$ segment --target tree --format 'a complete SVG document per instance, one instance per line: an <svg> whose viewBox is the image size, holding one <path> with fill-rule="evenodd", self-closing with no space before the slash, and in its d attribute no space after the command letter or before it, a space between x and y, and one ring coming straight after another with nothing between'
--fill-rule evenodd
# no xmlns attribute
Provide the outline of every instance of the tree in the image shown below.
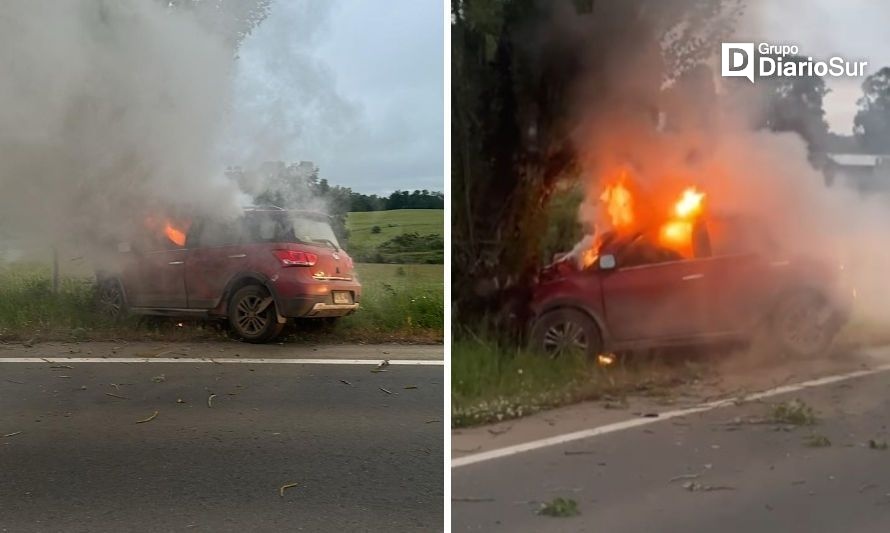
<svg viewBox="0 0 890 533"><path fill-rule="evenodd" d="M873 153L890 153L890 67L884 67L877 72L867 77L862 85L863 95L857 102L859 110L854 119L854 135L862 146Z"/></svg>
<svg viewBox="0 0 890 533"><path fill-rule="evenodd" d="M828 142L828 127L823 106L824 97L829 91L822 76L811 75L794 77L778 77L758 80L767 91L765 111L760 125L773 131L781 132L788 131L798 133L806 142L811 163L818 168L825 166L824 154L827 150ZM803 63L807 59L799 56L782 57L784 63L795 62Z"/></svg>

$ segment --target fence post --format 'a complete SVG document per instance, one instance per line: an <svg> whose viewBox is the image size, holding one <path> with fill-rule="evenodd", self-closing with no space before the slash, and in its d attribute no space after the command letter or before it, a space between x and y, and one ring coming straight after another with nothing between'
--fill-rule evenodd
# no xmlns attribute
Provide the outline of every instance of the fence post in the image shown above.
<svg viewBox="0 0 890 533"><path fill-rule="evenodd" d="M52 290L54 294L58 294L59 288L59 267L58 250L56 246L52 246Z"/></svg>

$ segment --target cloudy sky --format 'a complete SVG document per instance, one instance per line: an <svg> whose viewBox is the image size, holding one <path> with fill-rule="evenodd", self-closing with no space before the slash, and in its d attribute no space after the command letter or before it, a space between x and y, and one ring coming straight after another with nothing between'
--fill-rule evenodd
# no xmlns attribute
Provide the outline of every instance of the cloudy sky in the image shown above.
<svg viewBox="0 0 890 533"><path fill-rule="evenodd" d="M241 45L234 95L234 123L228 157L248 165L265 160L311 160L321 168L321 175L330 181L366 193L386 194L397 189L443 190L443 45L443 8L440 0L388 0L382 3L357 0L277 0L265 22Z"/></svg>
<svg viewBox="0 0 890 533"><path fill-rule="evenodd" d="M750 8L746 20L739 32L740 36L746 34L756 42L798 44L801 54L824 59L839 55L850 61L868 61L866 75L873 73L885 66L890 66L890 40L886 29L890 23L890 6L882 2L870 0L786 0L777 1L749 0ZM830 129L838 133L851 134L853 125L853 118L856 112L856 101L861 95L862 79L840 78L826 78L827 85L831 91L825 98L824 106Z"/></svg>

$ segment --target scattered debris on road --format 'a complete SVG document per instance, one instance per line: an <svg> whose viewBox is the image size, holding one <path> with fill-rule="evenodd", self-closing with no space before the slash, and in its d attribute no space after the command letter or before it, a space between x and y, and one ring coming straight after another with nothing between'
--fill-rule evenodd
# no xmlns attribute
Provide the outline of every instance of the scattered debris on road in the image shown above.
<svg viewBox="0 0 890 533"><path fill-rule="evenodd" d="M796 398L789 401L776 404L772 407L770 421L774 423L786 424L796 426L808 426L815 425L818 420L813 409L805 403L799 399Z"/></svg>
<svg viewBox="0 0 890 533"><path fill-rule="evenodd" d="M435 423L439 423L442 421L438 419L432 419L426 421L425 424Z"/></svg>
<svg viewBox="0 0 890 533"><path fill-rule="evenodd" d="M580 514L576 500L558 497L549 502L543 503L536 513L540 515L554 517L570 517Z"/></svg>
<svg viewBox="0 0 890 533"><path fill-rule="evenodd" d="M160 374L160 375L152 377L151 381L155 383L161 383L166 381L166 377L164 374Z"/></svg>
<svg viewBox="0 0 890 533"><path fill-rule="evenodd" d="M392 392L382 387L379 387L379 389L387 394L393 394Z"/></svg>
<svg viewBox="0 0 890 533"><path fill-rule="evenodd" d="M565 451L564 450L564 455L568 456L573 455L590 455L595 454L595 452L591 450L577 450L575 451L569 450Z"/></svg>
<svg viewBox="0 0 890 533"><path fill-rule="evenodd" d="M295 487L299 484L297 483L287 483L289 484L282 485L279 490L280 497L284 498L284 494L287 489Z"/></svg>
<svg viewBox="0 0 890 533"><path fill-rule="evenodd" d="M213 400L216 396L216 394L211 394L208 396L207 403L208 408L212 408L212 402Z"/></svg>
<svg viewBox="0 0 890 533"><path fill-rule="evenodd" d="M494 498L486 497L464 497L460 498L452 498L451 500L452 502L467 503L477 503L494 502L495 500Z"/></svg>
<svg viewBox="0 0 890 533"><path fill-rule="evenodd" d="M701 476L701 472L696 474L685 474L676 476L668 480L668 483L673 483L677 481L686 480L690 480L699 478Z"/></svg>
<svg viewBox="0 0 890 533"><path fill-rule="evenodd" d="M405 390L409 390L418 389L418 387L414 385L409 385L404 387Z"/></svg>
<svg viewBox="0 0 890 533"><path fill-rule="evenodd" d="M683 484L682 487L684 489L691 492L708 492L713 491L732 490L736 490L735 487L728 486L712 485L704 484L692 481L690 481Z"/></svg>
<svg viewBox="0 0 890 533"><path fill-rule="evenodd" d="M129 398L111 393L106 392L105 395L116 398L126 400L130 399Z"/></svg>
<svg viewBox="0 0 890 533"><path fill-rule="evenodd" d="M183 404L187 402L181 398L177 398L176 403Z"/></svg>
<svg viewBox="0 0 890 533"><path fill-rule="evenodd" d="M388 367L390 363L389 364L389 360L383 360L378 366L371 370L371 372L375 373L382 372L387 372L386 367Z"/></svg>
<svg viewBox="0 0 890 533"><path fill-rule="evenodd" d="M342 379L339 380L339 381L344 384L349 385L347 386L352 386L352 383L346 380Z"/></svg>
<svg viewBox="0 0 890 533"><path fill-rule="evenodd" d="M4 434L3 437L5 438L14 436L19 435L23 433L22 431L11 432L13 433Z"/></svg>
<svg viewBox="0 0 890 533"><path fill-rule="evenodd" d="M804 437L804 445L808 447L831 447L831 441L826 437L822 435L812 434Z"/></svg>
<svg viewBox="0 0 890 533"><path fill-rule="evenodd" d="M137 424L150 422L155 419L159 415L159 411L155 411L152 415L147 418L140 420L136 421Z"/></svg>
<svg viewBox="0 0 890 533"><path fill-rule="evenodd" d="M886 441L882 441L871 439L868 442L868 446L870 449L881 450L888 450L888 445Z"/></svg>

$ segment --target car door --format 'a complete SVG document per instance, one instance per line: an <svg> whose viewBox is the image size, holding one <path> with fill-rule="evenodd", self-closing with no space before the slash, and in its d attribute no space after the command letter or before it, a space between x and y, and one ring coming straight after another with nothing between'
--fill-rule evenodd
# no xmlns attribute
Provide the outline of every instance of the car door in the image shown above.
<svg viewBox="0 0 890 533"><path fill-rule="evenodd" d="M240 219L226 222L205 221L197 225L188 236L189 251L186 260L186 285L188 296L188 307L194 309L211 309L217 306L228 283L239 273L249 269L249 253L243 241L243 227Z"/></svg>
<svg viewBox="0 0 890 533"><path fill-rule="evenodd" d="M616 341L637 341L653 339L685 338L699 335L707 322L705 276L702 265L703 259L677 260L622 268L619 264L617 269L603 275L602 282L605 314L610 333Z"/></svg>
<svg viewBox="0 0 890 533"><path fill-rule="evenodd" d="M741 217L712 218L708 223L708 230L712 244L713 258L703 263L704 285L706 289L707 301L708 330L715 333L747 333L765 313L779 285L778 280L783 279L790 263L782 254L776 252L777 247L765 229L754 221Z"/></svg>

